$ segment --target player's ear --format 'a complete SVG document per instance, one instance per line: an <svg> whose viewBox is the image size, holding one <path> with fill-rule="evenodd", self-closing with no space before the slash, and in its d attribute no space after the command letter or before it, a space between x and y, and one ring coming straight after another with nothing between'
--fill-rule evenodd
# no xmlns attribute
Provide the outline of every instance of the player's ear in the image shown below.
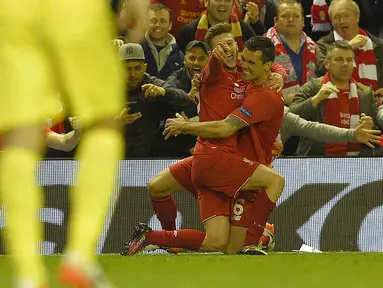
<svg viewBox="0 0 383 288"><path fill-rule="evenodd" d="M146 72L147 68L147 63L145 63L144 62L143 67L144 72Z"/></svg>
<svg viewBox="0 0 383 288"><path fill-rule="evenodd" d="M271 61L267 62L262 66L264 66L264 70L267 72L271 71L272 63Z"/></svg>

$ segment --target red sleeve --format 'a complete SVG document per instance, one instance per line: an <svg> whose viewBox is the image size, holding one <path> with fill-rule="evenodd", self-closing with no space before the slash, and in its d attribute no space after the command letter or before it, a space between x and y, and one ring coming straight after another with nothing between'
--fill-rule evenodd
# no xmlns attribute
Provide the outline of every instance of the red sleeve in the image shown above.
<svg viewBox="0 0 383 288"><path fill-rule="evenodd" d="M201 77L201 81L206 83L210 83L211 84L216 82L220 79L222 75L223 65L221 61L213 55L211 55L208 62L203 71Z"/></svg>
<svg viewBox="0 0 383 288"><path fill-rule="evenodd" d="M278 63L273 62L272 65L272 69L271 67L272 72L274 72L282 76L284 83L285 83L287 79L287 75L286 71L282 65Z"/></svg>
<svg viewBox="0 0 383 288"><path fill-rule="evenodd" d="M258 95L247 95L245 99L242 104L243 105L230 114L239 118L247 124L250 125L256 123L268 121L272 118L272 108L273 104L270 100L270 97L266 91L262 91L260 92L254 92Z"/></svg>

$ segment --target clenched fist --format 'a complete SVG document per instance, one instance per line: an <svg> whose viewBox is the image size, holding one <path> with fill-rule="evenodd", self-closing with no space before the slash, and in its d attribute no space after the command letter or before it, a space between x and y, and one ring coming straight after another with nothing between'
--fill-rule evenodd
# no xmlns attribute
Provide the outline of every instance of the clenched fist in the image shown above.
<svg viewBox="0 0 383 288"><path fill-rule="evenodd" d="M145 93L145 97L150 97L165 96L166 92L166 90L162 87L157 86L153 84L145 84L143 85L142 86L142 91L146 92Z"/></svg>
<svg viewBox="0 0 383 288"><path fill-rule="evenodd" d="M365 36L358 34L353 39L348 42L352 48L353 50L361 48L367 43L368 38Z"/></svg>
<svg viewBox="0 0 383 288"><path fill-rule="evenodd" d="M329 83L324 83L326 84L323 84L318 93L313 97L312 98L312 104L315 109L318 105L320 103L326 99L333 93L338 93L339 91L333 84Z"/></svg>

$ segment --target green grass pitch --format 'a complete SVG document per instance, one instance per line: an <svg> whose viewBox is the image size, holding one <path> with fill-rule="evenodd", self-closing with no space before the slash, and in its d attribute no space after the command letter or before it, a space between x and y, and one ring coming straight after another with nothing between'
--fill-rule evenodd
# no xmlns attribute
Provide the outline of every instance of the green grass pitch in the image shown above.
<svg viewBox="0 0 383 288"><path fill-rule="evenodd" d="M272 253L268 256L236 256L193 254L165 255L141 255L130 257L125 257L114 255L104 255L99 257L101 263L110 279L115 283L116 287L165 288L225 288L276 287L280 288L291 287L313 288L352 287L368 288L383 287L383 253L334 253L312 254L278 253ZM0 257L0 287L10 287L10 270L7 256ZM60 260L60 256L46 256L45 261L52 276L51 287L58 288L63 287L56 282L55 273Z"/></svg>

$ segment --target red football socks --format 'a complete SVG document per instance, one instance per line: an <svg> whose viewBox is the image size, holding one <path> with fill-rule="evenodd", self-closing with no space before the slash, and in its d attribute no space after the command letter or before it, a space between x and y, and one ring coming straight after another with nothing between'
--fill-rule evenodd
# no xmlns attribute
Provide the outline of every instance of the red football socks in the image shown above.
<svg viewBox="0 0 383 288"><path fill-rule="evenodd" d="M176 219L177 213L176 204L174 199L172 195L167 197L161 198L155 198L151 197L152 206L155 213L161 224L163 230L176 230Z"/></svg>
<svg viewBox="0 0 383 288"><path fill-rule="evenodd" d="M251 245L257 245L261 236L262 236L266 223L270 215L276 206L276 203L272 202L267 195L265 190L260 190L254 202L253 215L254 222L250 228L249 226L247 233L245 241L244 246Z"/></svg>
<svg viewBox="0 0 383 288"><path fill-rule="evenodd" d="M157 245L162 247L173 248L181 248L193 250L199 250L203 242L205 237L205 233L197 230L185 229L183 230L175 231L168 231L164 230L158 231L152 231L148 232L145 243L148 245Z"/></svg>

